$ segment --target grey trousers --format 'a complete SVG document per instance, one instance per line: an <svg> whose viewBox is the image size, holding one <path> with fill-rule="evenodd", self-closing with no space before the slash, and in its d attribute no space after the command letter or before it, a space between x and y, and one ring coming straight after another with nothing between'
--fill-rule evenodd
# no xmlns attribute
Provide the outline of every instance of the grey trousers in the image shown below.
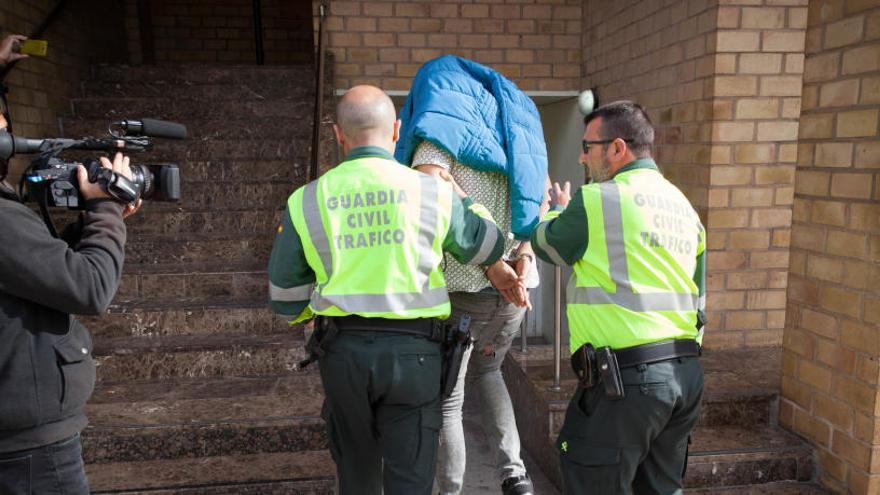
<svg viewBox="0 0 880 495"><path fill-rule="evenodd" d="M464 400L465 381L476 386L479 392L482 425L491 445L496 447L496 466L499 482L510 476L525 474L526 470L520 455L520 442L511 401L500 370L504 358L519 330L526 310L508 303L498 294L485 292L477 293L452 292L450 296L453 311L449 320L450 324L457 325L461 315L466 313L471 316L471 333L477 341L464 357L458 380L451 396L442 402L443 425L441 433L436 480L441 494L459 494L463 483L466 461L465 445L462 422L462 408ZM495 352L484 353L488 345Z"/></svg>

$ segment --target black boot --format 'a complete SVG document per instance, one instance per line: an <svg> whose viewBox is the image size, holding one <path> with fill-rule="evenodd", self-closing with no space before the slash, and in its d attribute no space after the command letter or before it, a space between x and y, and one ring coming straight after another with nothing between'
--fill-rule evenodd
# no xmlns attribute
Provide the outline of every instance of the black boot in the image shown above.
<svg viewBox="0 0 880 495"><path fill-rule="evenodd" d="M512 476L507 478L503 481L501 486L503 495L534 495L534 489L531 481L527 474L519 476Z"/></svg>

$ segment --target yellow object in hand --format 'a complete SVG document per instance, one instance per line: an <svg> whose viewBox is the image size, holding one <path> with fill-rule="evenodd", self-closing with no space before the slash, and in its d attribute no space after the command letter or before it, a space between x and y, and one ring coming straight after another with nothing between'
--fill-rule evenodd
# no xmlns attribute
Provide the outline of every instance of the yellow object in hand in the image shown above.
<svg viewBox="0 0 880 495"><path fill-rule="evenodd" d="M48 45L48 41L44 40L35 40L29 39L18 43L18 53L34 56L45 57L47 53Z"/></svg>

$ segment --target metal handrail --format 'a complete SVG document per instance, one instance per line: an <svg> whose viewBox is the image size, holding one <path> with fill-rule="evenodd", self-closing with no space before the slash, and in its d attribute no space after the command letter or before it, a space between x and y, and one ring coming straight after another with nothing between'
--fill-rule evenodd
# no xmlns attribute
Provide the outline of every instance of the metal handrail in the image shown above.
<svg viewBox="0 0 880 495"><path fill-rule="evenodd" d="M319 6L319 17L317 59L317 69L314 119L312 151L312 161L308 181L317 180L319 171L318 163L320 155L320 138L323 108L325 48L324 39L324 30L327 11L327 7L323 0Z"/></svg>
<svg viewBox="0 0 880 495"><path fill-rule="evenodd" d="M555 268L555 305L554 334L554 378L553 383L548 389L555 392L561 391L561 331L562 283L561 284L562 274L561 267L557 265Z"/></svg>

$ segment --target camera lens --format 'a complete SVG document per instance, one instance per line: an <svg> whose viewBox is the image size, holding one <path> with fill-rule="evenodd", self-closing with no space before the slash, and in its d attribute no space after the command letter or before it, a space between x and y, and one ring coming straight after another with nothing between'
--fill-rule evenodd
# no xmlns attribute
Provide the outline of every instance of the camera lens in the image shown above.
<svg viewBox="0 0 880 495"><path fill-rule="evenodd" d="M155 190L154 183L154 176L152 171L148 167L140 165L131 165L132 176L132 180L136 185L140 193L140 197L144 199L150 199L153 195Z"/></svg>

